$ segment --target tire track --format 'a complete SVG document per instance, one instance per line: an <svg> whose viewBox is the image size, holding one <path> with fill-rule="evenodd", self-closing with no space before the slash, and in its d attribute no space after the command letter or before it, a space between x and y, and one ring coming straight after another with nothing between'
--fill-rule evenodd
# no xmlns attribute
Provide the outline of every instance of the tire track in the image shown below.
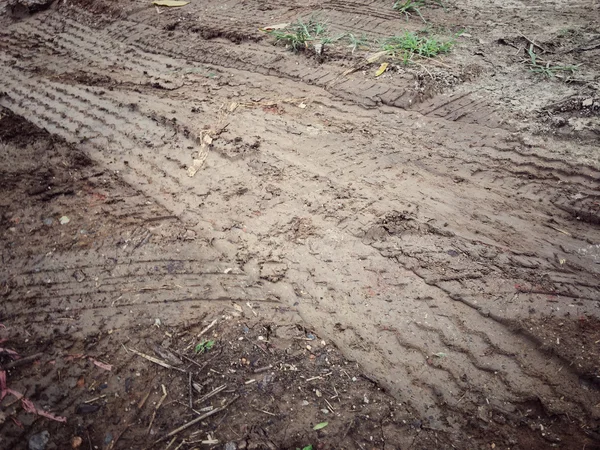
<svg viewBox="0 0 600 450"><path fill-rule="evenodd" d="M488 128L477 128L478 136L451 137L469 131L463 128L437 129L438 125L454 122L408 113L400 117L408 123L426 119L424 131L396 129L397 116L364 123L370 134L358 132L346 135L328 130L282 137L281 126L291 119L281 117L269 123L262 114L245 112L231 118L230 127L244 133L248 128L260 130L267 142L249 161L215 158L205 175L188 181L181 168L197 143L176 126L169 126L161 105L155 116L143 105L132 111L117 101L120 92L100 94L96 89L48 80L24 68L8 67L9 57L2 59L6 71L0 77L9 92L0 102L83 148L109 168L123 172L124 177L175 214L201 224L218 217L221 222L202 229L209 241L224 240L236 267L243 267L246 276L230 285L231 276L204 275L191 268L187 273L167 274L160 270L150 291L140 290L151 266L145 261L108 272L129 281L132 296L140 294L142 304L191 303L202 301L260 301L259 292L269 292L285 304L294 306L314 325L333 334L337 323L360 323L361 331L340 334L339 340L357 360L372 362L374 375L397 392L424 416L444 417L446 404L458 405L466 387L460 380L461 368L473 374L474 392L496 393L502 401L518 403L533 389L548 410L588 418L596 414L582 407L591 394L578 384L577 373L564 369L564 383L554 386L555 379L542 376L544 369L556 374L568 361L548 357L544 351L508 326L502 311L494 310L494 295L511 292L496 287L534 280L535 270L518 264L537 264L539 268L552 269L552 255L561 244L580 245L593 231L582 231L582 238L561 237L553 246L531 253L531 261L510 260L503 247L537 248L541 238L551 239L552 235L533 229L538 217L551 211L529 199L511 200L507 193L523 185L523 174L536 178L528 189L556 195L550 184L559 181L574 188L592 189L598 173L589 167L580 175L563 161L548 161L501 146L503 136L492 138ZM68 271L29 274L14 296L34 286L44 291L43 277L51 273L55 283L48 295L21 299L39 301L38 309L54 294L60 297L58 306L45 312L55 315L80 305L79 298L90 298L94 305L87 314L104 310L117 292L107 273L104 290L74 283ZM422 318L432 313L432 307L417 298L429 295L436 297L439 310L456 329L463 317L472 329L458 344L450 339L455 333L437 324L431 331L410 324L394 346L379 348L377 324L382 321L379 311L388 311L391 324L409 317ZM159 60L168 47L151 49L157 38L139 24L122 27L122 23L108 27L117 41L157 53L151 59ZM474 242L470 214L475 207L479 215L489 215L510 207L522 216L520 233L508 216L476 227L488 246ZM211 60L221 65L223 44L201 42L197 47L183 48L170 43L181 58L196 51L195 60ZM432 353L420 343L433 341L439 346L455 346L457 361L431 368L426 361ZM496 257L463 259L458 270L447 252L457 245L476 253L497 251ZM77 37L64 41L85 58L100 58L114 46L93 48L90 42L77 51ZM406 280L406 287L383 279L363 277L367 263L390 272L398 279ZM238 51L234 65L260 73L269 73L262 60L252 63L244 50ZM310 217L314 231L303 238L288 237L299 231L293 225L298 217ZM179 282L194 295L175 296L160 283ZM465 414L474 413L484 397L470 394ZM24 319L36 309L15 302L14 313ZM478 353L488 341L493 352L487 365ZM265 183L275 183L280 192L277 199L267 196ZM388 213L406 207L409 212L392 224ZM470 197L463 191L464 181L447 184L456 175L470 181ZM576 277L592 287L595 274L589 270ZM369 243L364 239L371 226L383 235ZM142 63L117 70L143 72L147 66ZM192 206L209 191L210 199L200 209ZM466 174L475 167L483 170L474 182ZM307 129L306 119L299 118L291 129ZM354 106L340 106L341 113L358 114ZM438 152L430 139L450 144ZM268 264L280 266L283 274L267 272ZM113 308L131 308L137 303L127 300ZM465 300L464 293L482 293L478 299ZM204 285L212 289L213 298L201 295ZM492 169L501 182L489 182ZM298 69L299 78L315 76ZM185 90L172 100L187 98ZM469 308L482 298L489 302ZM367 88L377 91L379 87L370 82ZM493 370L504 363L509 369ZM275 66L277 53L269 55ZM333 153L322 149L344 149ZM444 394L450 385L453 394ZM444 221L453 223L447 230ZM148 139L158 145L146 145Z"/></svg>

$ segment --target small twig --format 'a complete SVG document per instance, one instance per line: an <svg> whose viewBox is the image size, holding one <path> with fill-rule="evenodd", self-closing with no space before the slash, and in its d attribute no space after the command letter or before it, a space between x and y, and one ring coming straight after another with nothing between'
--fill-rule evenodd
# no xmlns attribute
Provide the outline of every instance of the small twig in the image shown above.
<svg viewBox="0 0 600 450"><path fill-rule="evenodd" d="M306 382L308 382L318 379L322 379L322 377L320 376L314 376L316 377L312 377L306 380Z"/></svg>
<svg viewBox="0 0 600 450"><path fill-rule="evenodd" d="M178 352L176 352L177 355L185 359L194 364L200 368L200 370L204 370L205 366L206 368L207 363L201 364L200 364L192 359Z"/></svg>
<svg viewBox="0 0 600 450"><path fill-rule="evenodd" d="M540 49L546 53L551 53L546 49L535 42L524 35L523 33L519 32L518 32L520 36L530 43L532 45Z"/></svg>
<svg viewBox="0 0 600 450"><path fill-rule="evenodd" d="M116 436L111 442L107 449L108 450L112 450L115 446L116 444L122 436L129 428L131 424L132 423L127 423L124 427Z"/></svg>
<svg viewBox="0 0 600 450"><path fill-rule="evenodd" d="M189 395L189 407L192 408L193 408L193 398L192 389L193 391L192 384L192 372L188 373L188 379L189 383L188 387Z"/></svg>
<svg viewBox="0 0 600 450"><path fill-rule="evenodd" d="M144 408L143 407L149 397L151 393L151 389L150 389L143 398L142 398L138 404L138 409Z"/></svg>
<svg viewBox="0 0 600 450"><path fill-rule="evenodd" d="M259 368L255 369L254 372L255 374L264 372L265 371L272 369L274 367L270 364L267 366L266 366Z"/></svg>
<svg viewBox="0 0 600 450"><path fill-rule="evenodd" d="M236 396L229 402L225 405L219 408L217 408L202 415L185 424L174 430L170 432L166 435L156 441L155 440L155 444L163 441L179 433L209 417L215 414L224 410L228 407L240 397Z"/></svg>
<svg viewBox="0 0 600 450"><path fill-rule="evenodd" d="M572 234L567 231L554 226L550 224L545 223L544 225L550 228L569 236L572 236Z"/></svg>
<svg viewBox="0 0 600 450"><path fill-rule="evenodd" d="M11 361L5 364L4 364L3 368L6 370L26 364L34 361L44 355L44 353L36 353L38 354L31 355L17 360Z"/></svg>
<svg viewBox="0 0 600 450"><path fill-rule="evenodd" d="M258 315L254 310L250 302L247 302L246 305L250 308L251 312L255 315L253 316L258 316Z"/></svg>
<svg viewBox="0 0 600 450"><path fill-rule="evenodd" d="M423 65L417 62L414 62L423 69L429 75L432 80L434 80L434 78L430 71Z"/></svg>
<svg viewBox="0 0 600 450"><path fill-rule="evenodd" d="M275 417L278 415L258 408L254 408L258 411L264 413L268 415L275 416Z"/></svg>
<svg viewBox="0 0 600 450"><path fill-rule="evenodd" d="M255 343L253 345L258 348L262 351L268 356L270 356L268 352L261 346Z"/></svg>
<svg viewBox="0 0 600 450"><path fill-rule="evenodd" d="M167 392L165 386L161 384L163 394L155 408L152 415L147 431L147 433L150 433L152 425L156 415L156 413L160 407L167 396Z"/></svg>
<svg viewBox="0 0 600 450"><path fill-rule="evenodd" d="M214 389L214 390L200 398L196 403L201 404L210 398L214 396L224 390L228 386L225 384ZM195 383L192 383L192 387L199 392L201 392L201 387Z"/></svg>
<svg viewBox="0 0 600 450"><path fill-rule="evenodd" d="M332 413L336 412L335 411L334 409L328 400L324 398L324 399Z"/></svg>
<svg viewBox="0 0 600 450"><path fill-rule="evenodd" d="M106 397L106 394L99 396L83 402L85 404L87 404L95 402L95 401Z"/></svg>
<svg viewBox="0 0 600 450"><path fill-rule="evenodd" d="M157 358L147 355L136 350L131 348L129 348L129 350L138 355L152 362L161 366L172 370L176 370L181 372L186 373L186 371L182 369L173 366Z"/></svg>
<svg viewBox="0 0 600 450"><path fill-rule="evenodd" d="M89 431L86 430L86 433L88 440L90 450L93 450L93 448L91 440L89 435Z"/></svg>
<svg viewBox="0 0 600 450"><path fill-rule="evenodd" d="M208 331L213 327L215 326L218 320L216 319L215 319L196 336L199 337L201 336Z"/></svg>
<svg viewBox="0 0 600 450"><path fill-rule="evenodd" d="M176 437L173 437L173 438L169 443L165 449L166 450L168 450L175 441L176 439Z"/></svg>

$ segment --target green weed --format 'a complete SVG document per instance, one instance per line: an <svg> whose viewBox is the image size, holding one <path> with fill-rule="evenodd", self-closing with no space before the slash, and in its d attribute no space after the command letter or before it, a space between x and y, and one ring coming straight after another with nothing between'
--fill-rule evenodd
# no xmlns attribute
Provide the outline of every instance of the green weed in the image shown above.
<svg viewBox="0 0 600 450"><path fill-rule="evenodd" d="M423 22L427 23L420 10L429 3L432 2L428 0L396 0L392 8L404 14L407 18L415 13L420 17ZM437 4L445 8L444 3L440 0L432 0L433 3Z"/></svg>
<svg viewBox="0 0 600 450"><path fill-rule="evenodd" d="M406 32L402 35L390 37L382 42L381 48L392 56L403 60L405 64L409 63L415 55L427 58L432 58L440 54L448 53L452 49L453 41L443 41L433 36L425 37L420 36L412 32Z"/></svg>
<svg viewBox="0 0 600 450"><path fill-rule="evenodd" d="M351 50L352 55L357 49L364 48L368 48L368 40L367 35L363 33L360 37L358 37L351 33L348 33L345 37L349 44L348 46Z"/></svg>
<svg viewBox="0 0 600 450"><path fill-rule="evenodd" d="M328 34L327 24L318 20L317 18L311 16L306 23L300 19L282 30L275 30L268 32L275 38L275 42L283 44L295 52L306 50L312 46L329 44L337 40Z"/></svg>
<svg viewBox="0 0 600 450"><path fill-rule="evenodd" d="M207 352L212 349L215 344L214 340L205 340L195 346L195 353L199 353L201 354Z"/></svg>
<svg viewBox="0 0 600 450"><path fill-rule="evenodd" d="M543 63L535 52L532 44L528 50L530 71L536 73L541 74L549 78L555 78L568 79L569 75L573 75L578 70L580 65L553 65L549 62Z"/></svg>

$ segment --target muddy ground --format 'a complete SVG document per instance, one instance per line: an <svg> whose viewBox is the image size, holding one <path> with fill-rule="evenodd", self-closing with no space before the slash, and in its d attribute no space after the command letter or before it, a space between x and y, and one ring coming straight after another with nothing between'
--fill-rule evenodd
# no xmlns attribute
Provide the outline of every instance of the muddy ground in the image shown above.
<svg viewBox="0 0 600 450"><path fill-rule="evenodd" d="M480 2L473 0L426 4L408 17L392 9L393 2L192 1L181 8L157 7L145 2L63 0L31 12L0 1L0 295L0 436L2 448L93 449L145 448L330 449L600 449L600 13L596 2ZM332 35L364 35L364 42L356 47L341 39L325 46L322 53L288 50L259 28L314 16L326 22ZM385 73L375 76L384 59L371 59L383 40L408 30L454 40L450 54L406 64L392 58ZM549 72L531 66L530 48Z"/></svg>

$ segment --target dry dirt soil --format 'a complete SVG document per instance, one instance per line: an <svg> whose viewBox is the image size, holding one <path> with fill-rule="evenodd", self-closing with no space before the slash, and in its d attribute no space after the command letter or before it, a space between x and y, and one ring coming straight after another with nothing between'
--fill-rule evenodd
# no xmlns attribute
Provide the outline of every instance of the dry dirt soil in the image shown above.
<svg viewBox="0 0 600 450"><path fill-rule="evenodd" d="M468 0L427 1L409 17L392 9L393 1L194 0L179 8L157 7L146 1L58 0L47 8L27 8L0 0L0 448L7 449L388 449L600 449L600 12L597 0L492 1ZM352 34L365 40L354 47L347 37L326 45L319 56L311 48L294 53L259 28L313 16L327 23L332 36ZM387 72L375 75L386 55L371 59L386 38L412 31L455 41L450 53L409 63L389 58ZM528 49L539 55L533 68Z"/></svg>

